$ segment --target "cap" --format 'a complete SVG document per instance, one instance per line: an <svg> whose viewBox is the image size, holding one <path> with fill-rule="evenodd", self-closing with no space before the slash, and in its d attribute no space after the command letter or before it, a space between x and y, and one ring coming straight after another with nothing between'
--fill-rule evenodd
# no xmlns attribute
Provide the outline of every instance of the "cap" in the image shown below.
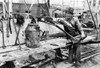
<svg viewBox="0 0 100 68"><path fill-rule="evenodd" d="M74 9L71 7L67 8L65 11L65 13L74 14L73 11L74 13Z"/></svg>

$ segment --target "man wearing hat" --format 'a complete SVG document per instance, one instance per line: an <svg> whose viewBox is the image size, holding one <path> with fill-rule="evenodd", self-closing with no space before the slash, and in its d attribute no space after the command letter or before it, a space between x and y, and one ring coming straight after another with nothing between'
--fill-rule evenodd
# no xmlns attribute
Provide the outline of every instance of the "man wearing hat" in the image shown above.
<svg viewBox="0 0 100 68"><path fill-rule="evenodd" d="M84 32L81 26L81 24L78 19L79 18L74 17L74 12L73 14L74 9L70 7L68 8L66 9L68 10L65 10L66 17L62 19L57 19L55 20L51 18L52 20L56 21L64 26L64 30L68 33L74 37L78 35L82 36L81 37L81 38L85 37L85 36ZM78 44L74 44L76 45L69 46L69 58L70 62L76 62L74 63L78 64L80 60L80 56L82 56L80 54L81 50L80 49L80 45ZM58 49L54 49L56 50L56 54L61 57L62 57L62 55L59 47ZM67 39L71 39L71 38L67 36L66 35ZM49 18L45 18L49 20L51 19Z"/></svg>
<svg viewBox="0 0 100 68"><path fill-rule="evenodd" d="M58 19L58 22L64 26L64 30L74 37L78 35L80 35L82 39L84 36L85 38L85 35L80 22L79 22L78 18L73 16L74 12L73 14L74 10L74 9L70 7L70 9L69 7L66 11L65 9L66 17L63 19ZM69 61L71 62L75 62L75 64L79 64L80 59L81 55L80 54L81 50L80 49L80 45L79 44L75 44L77 45L69 46ZM66 38L71 39L69 37Z"/></svg>

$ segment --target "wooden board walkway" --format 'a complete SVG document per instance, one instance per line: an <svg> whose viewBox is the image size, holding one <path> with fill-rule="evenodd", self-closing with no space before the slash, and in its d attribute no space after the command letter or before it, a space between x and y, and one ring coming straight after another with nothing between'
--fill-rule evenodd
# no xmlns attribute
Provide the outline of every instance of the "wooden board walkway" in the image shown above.
<svg viewBox="0 0 100 68"><path fill-rule="evenodd" d="M56 38L58 39L47 40L49 41L44 41L40 42L41 44L42 45L38 48L28 48L24 45L23 45L21 50L20 51L18 46L10 46L5 49L0 48L0 54L1 52L0 57L0 63L2 63L6 61L10 61L13 60L20 61L18 60L22 59L24 58L22 57L27 58L30 56L28 55L33 55L34 56L39 53L45 52L51 50L62 47L65 47L66 45L66 39L62 38ZM52 45L54 44L57 46ZM20 64L21 64L21 63L20 62Z"/></svg>

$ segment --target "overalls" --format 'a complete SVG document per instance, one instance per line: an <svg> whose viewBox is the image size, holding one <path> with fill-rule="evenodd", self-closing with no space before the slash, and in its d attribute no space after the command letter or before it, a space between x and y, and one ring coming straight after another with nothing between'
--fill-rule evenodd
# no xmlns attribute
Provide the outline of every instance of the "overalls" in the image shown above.
<svg viewBox="0 0 100 68"><path fill-rule="evenodd" d="M69 21L68 24L70 24L70 26L68 25L62 25L64 26L64 30L74 37L80 35L81 31L80 33L81 27L81 26L79 22L73 18L70 23ZM81 54L80 45L81 44L71 44L73 45L69 46L69 62L74 62L72 61L79 62L81 58L80 52ZM70 39L68 36L67 39Z"/></svg>

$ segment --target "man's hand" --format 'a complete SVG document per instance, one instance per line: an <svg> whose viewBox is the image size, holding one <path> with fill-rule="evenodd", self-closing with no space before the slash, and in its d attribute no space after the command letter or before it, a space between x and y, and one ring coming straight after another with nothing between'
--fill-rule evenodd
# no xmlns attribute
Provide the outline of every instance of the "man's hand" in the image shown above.
<svg viewBox="0 0 100 68"><path fill-rule="evenodd" d="M65 24L64 20L60 19L59 19L56 21L60 24L64 25Z"/></svg>
<svg viewBox="0 0 100 68"><path fill-rule="evenodd" d="M85 38L86 36L83 32L81 35L81 38Z"/></svg>

